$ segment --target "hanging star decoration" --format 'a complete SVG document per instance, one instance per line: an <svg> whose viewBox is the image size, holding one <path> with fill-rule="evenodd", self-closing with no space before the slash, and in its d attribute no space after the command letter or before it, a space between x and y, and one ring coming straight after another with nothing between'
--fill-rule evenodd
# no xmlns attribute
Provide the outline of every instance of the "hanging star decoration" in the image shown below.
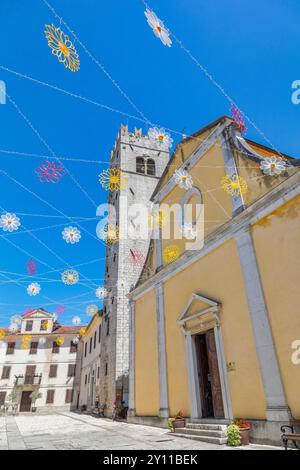
<svg viewBox="0 0 300 470"><path fill-rule="evenodd" d="M4 231L12 232L18 230L20 226L21 225L20 220L15 214L6 212L8 213L6 213L1 215L0 220L0 226L3 230Z"/></svg>
<svg viewBox="0 0 300 470"><path fill-rule="evenodd" d="M40 284L39 284L35 282L28 285L27 289L27 293L31 296L35 296L39 294L41 290Z"/></svg>
<svg viewBox="0 0 300 470"><path fill-rule="evenodd" d="M57 162L45 160L34 170L37 175L40 182L43 183L59 183L62 177L66 175L66 171L64 167L61 162L57 161Z"/></svg>
<svg viewBox="0 0 300 470"><path fill-rule="evenodd" d="M28 261L26 266L27 270L27 272L29 275L33 275L35 274L37 270L37 266L35 261L32 259Z"/></svg>
<svg viewBox="0 0 300 470"><path fill-rule="evenodd" d="M98 306L96 305L88 305L86 309L86 313L90 316L92 317L98 313Z"/></svg>
<svg viewBox="0 0 300 470"><path fill-rule="evenodd" d="M240 110L239 108L234 105L233 104L230 110L232 114L232 116L234 120L238 130L242 133L246 133L247 129L247 128L244 121L244 115Z"/></svg>
<svg viewBox="0 0 300 470"><path fill-rule="evenodd" d="M128 184L128 177L126 173L118 168L110 168L102 171L99 176L99 181L102 187L107 190L112 191L118 191L126 188Z"/></svg>
<svg viewBox="0 0 300 470"><path fill-rule="evenodd" d="M283 159L278 157L272 156L273 157L265 158L263 159L260 164L260 168L263 173L268 176L271 176L278 175L285 171L287 167L287 162Z"/></svg>
<svg viewBox="0 0 300 470"><path fill-rule="evenodd" d="M30 335L23 335L22 338L21 349L29 349L30 345L30 343L32 336Z"/></svg>
<svg viewBox="0 0 300 470"><path fill-rule="evenodd" d="M160 39L163 44L169 47L171 47L172 43L169 30L165 27L164 23L160 20L154 12L147 7L145 12L144 13L147 19L147 21L149 25L152 29L155 35Z"/></svg>
<svg viewBox="0 0 300 470"><path fill-rule="evenodd" d="M79 280L79 275L77 271L70 269L71 270L66 270L62 273L61 278L62 278L62 282L67 285L72 285L76 284Z"/></svg>
<svg viewBox="0 0 300 470"><path fill-rule="evenodd" d="M47 320L42 320L41 323L41 330L45 331L46 330L47 330L50 325L50 322Z"/></svg>
<svg viewBox="0 0 300 470"><path fill-rule="evenodd" d="M163 250L163 261L167 264L175 261L180 255L180 248L176 245L170 245Z"/></svg>
<svg viewBox="0 0 300 470"><path fill-rule="evenodd" d="M5 337L5 330L1 329L0 330L0 340L3 340Z"/></svg>
<svg viewBox="0 0 300 470"><path fill-rule="evenodd" d="M148 136L150 140L153 144L157 144L160 145L165 144L168 148L172 148L173 140L169 134L162 128L153 127L155 128L150 128L148 132Z"/></svg>
<svg viewBox="0 0 300 470"><path fill-rule="evenodd" d="M62 236L64 240L68 243L74 244L79 242L81 238L81 233L77 227L76 227L68 226L70 227L66 227L62 232Z"/></svg>
<svg viewBox="0 0 300 470"><path fill-rule="evenodd" d="M231 195L236 197L242 195L246 194L248 190L248 186L246 180L242 177L237 175L233 175L230 177L223 177L221 180L221 184L224 191Z"/></svg>
<svg viewBox="0 0 300 470"><path fill-rule="evenodd" d="M71 71L74 72L78 71L80 68L80 60L74 45L66 34L59 28L57 28L53 25L46 25L45 35L48 42L48 46L51 48L52 52L63 65Z"/></svg>

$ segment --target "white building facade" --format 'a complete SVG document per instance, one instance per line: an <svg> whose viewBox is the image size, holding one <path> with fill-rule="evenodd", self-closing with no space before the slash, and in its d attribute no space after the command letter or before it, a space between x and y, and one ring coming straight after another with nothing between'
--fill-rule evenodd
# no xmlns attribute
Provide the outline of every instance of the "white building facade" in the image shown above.
<svg viewBox="0 0 300 470"><path fill-rule="evenodd" d="M78 407L79 393L80 353L80 327L74 326L62 326L57 323L54 315L42 309L36 309L22 316L21 325L14 328L0 328L0 410L3 410L13 404L17 412L60 410L67 410ZM35 400L32 395L34 391L39 397Z"/></svg>

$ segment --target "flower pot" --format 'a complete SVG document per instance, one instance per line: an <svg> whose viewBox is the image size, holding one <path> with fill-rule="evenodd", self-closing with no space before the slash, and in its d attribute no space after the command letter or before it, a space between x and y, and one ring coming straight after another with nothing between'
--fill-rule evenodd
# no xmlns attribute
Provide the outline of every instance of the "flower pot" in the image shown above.
<svg viewBox="0 0 300 470"><path fill-rule="evenodd" d="M250 435L250 428L240 428L241 441L241 445L249 445Z"/></svg>
<svg viewBox="0 0 300 470"><path fill-rule="evenodd" d="M185 419L183 418L181 419L176 419L172 422L174 430L177 428L184 428L185 426Z"/></svg>

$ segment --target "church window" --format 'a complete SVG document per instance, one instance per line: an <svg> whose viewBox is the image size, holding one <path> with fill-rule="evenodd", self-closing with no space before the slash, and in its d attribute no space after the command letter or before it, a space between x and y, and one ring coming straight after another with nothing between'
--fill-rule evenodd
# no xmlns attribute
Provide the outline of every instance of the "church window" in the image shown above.
<svg viewBox="0 0 300 470"><path fill-rule="evenodd" d="M141 174L145 174L145 163L144 158L140 157L137 157L136 162L136 172Z"/></svg>
<svg viewBox="0 0 300 470"><path fill-rule="evenodd" d="M147 174L153 176L155 176L156 169L155 168L155 161L152 159L148 159L147 162Z"/></svg>

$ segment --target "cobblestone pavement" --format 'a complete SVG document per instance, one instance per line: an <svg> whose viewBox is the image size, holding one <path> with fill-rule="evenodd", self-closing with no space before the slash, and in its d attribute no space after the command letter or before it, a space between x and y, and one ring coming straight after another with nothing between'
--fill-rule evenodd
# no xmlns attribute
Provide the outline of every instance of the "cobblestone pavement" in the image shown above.
<svg viewBox="0 0 300 470"><path fill-rule="evenodd" d="M24 415L0 417L0 450L12 449L17 450L25 449L54 450L60 449L67 450L75 450L79 449L86 450L161 450L205 450L209 449L226 450L227 446L212 445L174 436L164 429L112 421L108 419L98 418L88 415L67 412L47 415ZM253 446L246 447L254 450L275 448L264 446Z"/></svg>

